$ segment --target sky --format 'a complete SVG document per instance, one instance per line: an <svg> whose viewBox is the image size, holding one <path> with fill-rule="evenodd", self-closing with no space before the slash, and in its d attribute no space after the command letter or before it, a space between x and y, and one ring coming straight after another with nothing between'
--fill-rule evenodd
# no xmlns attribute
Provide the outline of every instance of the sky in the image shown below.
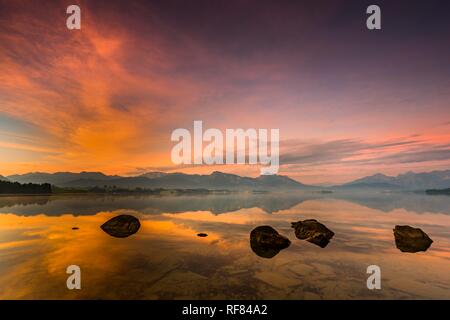
<svg viewBox="0 0 450 320"><path fill-rule="evenodd" d="M448 1L376 1L381 8L382 30L369 31L366 27L366 8L373 2L328 0L310 1L210 1L102 1L64 1L0 0L0 175L6 175L36 171L101 171L107 174L135 175L151 171L198 173L206 174L216 170L256 177L260 171L256 165L176 166L171 162L171 132L178 128L193 129L193 120L202 120L205 128L231 129L235 128L280 129L280 173L305 183L326 185L345 182L379 172L390 175L413 171L417 172L450 169L450 21L447 16L450 8ZM81 30L67 30L66 25L66 7L77 3L81 9Z"/></svg>

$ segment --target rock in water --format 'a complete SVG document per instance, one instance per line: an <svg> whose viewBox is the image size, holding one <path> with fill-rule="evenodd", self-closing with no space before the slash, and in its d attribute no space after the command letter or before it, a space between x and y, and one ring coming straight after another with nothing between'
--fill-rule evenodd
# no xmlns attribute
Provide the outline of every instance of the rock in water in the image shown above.
<svg viewBox="0 0 450 320"><path fill-rule="evenodd" d="M198 233L197 236L200 237L206 237L209 235L205 233Z"/></svg>
<svg viewBox="0 0 450 320"><path fill-rule="evenodd" d="M396 225L393 230L396 244L396 246L400 251L413 253L421 251L425 251L429 248L433 241L428 235L419 228L414 228L410 226L402 226Z"/></svg>
<svg viewBox="0 0 450 320"><path fill-rule="evenodd" d="M137 232L140 227L140 223L138 219L130 215L119 215L109 220L102 225L101 229L108 234L114 237L123 238L127 237Z"/></svg>
<svg viewBox="0 0 450 320"><path fill-rule="evenodd" d="M250 245L252 249L258 256L266 258L271 258L278 254L281 250L287 248L291 244L290 240L285 237L281 235L273 228L269 226L259 226L252 230L250 234Z"/></svg>
<svg viewBox="0 0 450 320"><path fill-rule="evenodd" d="M297 238L308 241L321 247L322 248L326 247L335 233L329 229L324 225L320 223L314 219L309 219L302 221L294 222L290 223L295 230L295 234Z"/></svg>

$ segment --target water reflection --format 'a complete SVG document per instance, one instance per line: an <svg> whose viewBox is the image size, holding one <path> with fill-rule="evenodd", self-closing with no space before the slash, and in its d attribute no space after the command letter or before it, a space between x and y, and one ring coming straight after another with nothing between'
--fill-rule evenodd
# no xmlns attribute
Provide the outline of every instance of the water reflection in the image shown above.
<svg viewBox="0 0 450 320"><path fill-rule="evenodd" d="M80 205L72 207L69 203L83 203L82 198L76 197L71 200L51 200L32 215L13 213L4 208L0 217L0 299L439 299L450 299L450 213L417 212L398 208L386 212L345 200L325 197L307 199L295 205L269 213L257 206L249 208L244 196L240 209L219 214L210 210L185 210L154 212L150 215L147 210L136 210L126 204L133 201L128 197L114 199L95 197L87 202L104 207L119 207L112 210L100 210L92 214L79 215ZM282 250L271 259L263 259L254 252L249 244L249 235L255 227L269 225L291 241L289 248ZM406 224L425 230L435 242L425 251L405 255L396 248L392 232L393 226ZM290 225L292 221L316 219L336 234L325 250L297 239ZM135 235L122 239L111 237L99 228L105 221L122 214L131 215L139 219L141 227ZM65 285L67 265L78 264L83 272L82 290L68 291ZM382 268L383 290L366 290L367 265L376 264ZM137 206L156 209L153 200L140 199ZM211 203L215 200L198 197L191 200ZM14 210L28 209L30 206L13 205ZM165 205L175 198L159 199ZM195 236L200 232L209 234L203 238ZM278 195L278 203L283 202L283 196ZM228 197L224 197L216 200L223 203ZM216 209L220 206L210 205Z"/></svg>
<svg viewBox="0 0 450 320"><path fill-rule="evenodd" d="M390 212L397 209L403 209L420 214L425 213L441 213L450 215L450 197L446 196L437 196L427 195L423 192L414 193L412 192L394 192L386 193L373 191L375 192L353 191L355 192L336 192L329 196L335 199L340 199L352 202L370 208L385 212Z"/></svg>
<svg viewBox="0 0 450 320"><path fill-rule="evenodd" d="M42 213L44 208L47 215L58 215L70 213L78 215L88 215L103 211L112 211L122 209L130 209L147 214L178 213L189 211L209 211L215 214L220 214L248 208L258 207L269 213L291 208L305 201L318 198L320 196L313 193L288 194L284 195L274 194L235 193L223 195L190 195L168 196L142 195L100 195L90 194L67 196L46 196L24 197L0 197L0 212L14 213L24 215L33 215Z"/></svg>
<svg viewBox="0 0 450 320"><path fill-rule="evenodd" d="M316 192L299 192L282 194L272 193L259 194L247 193L236 193L221 195L190 195L168 196L142 195L105 195L85 194L66 196L33 196L29 197L19 196L0 196L0 213L13 213L23 215L34 215L44 213L48 215L59 215L63 214L88 215L103 211L111 211L123 209L131 209L145 214L178 213L189 211L207 211L217 214L222 214L248 208L259 208L268 213L272 213L292 208L307 201L323 199L333 199L349 201L373 209L386 212L402 208L417 213L433 213L450 214L450 197L442 196L433 196L415 193L347 192L322 193Z"/></svg>

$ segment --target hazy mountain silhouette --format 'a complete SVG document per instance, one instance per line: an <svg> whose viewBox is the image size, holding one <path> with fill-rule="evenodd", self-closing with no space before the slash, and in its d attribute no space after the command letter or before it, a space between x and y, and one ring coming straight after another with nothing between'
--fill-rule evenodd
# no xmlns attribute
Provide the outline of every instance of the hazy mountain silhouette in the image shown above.
<svg viewBox="0 0 450 320"><path fill-rule="evenodd" d="M167 175L167 173L161 172L149 172L141 175L142 177L151 178L149 179L157 178Z"/></svg>
<svg viewBox="0 0 450 320"><path fill-rule="evenodd" d="M361 189L366 188L372 188L394 190L422 190L434 188L439 189L450 187L450 170L444 170L442 171L436 171L419 173L409 172L395 176L389 176L381 174L377 174L359 179L339 186L334 186L337 188L343 188L347 189L352 188L357 188Z"/></svg>
<svg viewBox="0 0 450 320"><path fill-rule="evenodd" d="M8 177L11 181L15 181L23 183L42 183L47 182L62 187L84 188L110 186L115 186L119 188L154 188L177 189L194 189L199 188L213 190L225 189L230 190L259 190L314 189L315 187L305 185L286 176L273 175L269 176L261 176L256 178L242 177L237 175L218 172L216 171L209 175L152 172L133 177L107 176L102 173L92 172L71 173L63 172L51 174L47 173L30 173L22 175L13 175Z"/></svg>
<svg viewBox="0 0 450 320"><path fill-rule="evenodd" d="M0 181L9 181L7 178L1 175L0 176Z"/></svg>
<svg viewBox="0 0 450 320"><path fill-rule="evenodd" d="M174 189L202 189L217 190L221 189L232 190L319 190L325 188L303 184L286 176L278 175L264 175L254 178L224 173L216 171L208 175L174 173L152 172L133 177L111 176L98 172L87 172L73 173L69 172L47 173L37 172L18 175L13 175L6 177L9 181L24 183L49 183L61 187L84 188L101 187L105 186L123 188L142 188L153 189L157 188ZM450 188L450 170L417 173L409 172L395 176L388 176L380 173L355 180L346 184L329 187L335 190L363 190L367 189L386 190L418 190Z"/></svg>

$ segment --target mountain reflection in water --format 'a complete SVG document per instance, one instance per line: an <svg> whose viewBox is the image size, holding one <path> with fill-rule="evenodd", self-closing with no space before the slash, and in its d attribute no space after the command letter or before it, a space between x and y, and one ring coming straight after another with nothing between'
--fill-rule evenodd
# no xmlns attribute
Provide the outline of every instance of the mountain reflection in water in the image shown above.
<svg viewBox="0 0 450 320"><path fill-rule="evenodd" d="M317 199L339 199L349 201L370 208L385 212L389 212L396 209L403 209L419 213L433 213L450 214L450 197L401 192L393 193L369 192L336 192L330 194L314 192L278 194L274 193L257 194L247 193L233 193L225 195L191 195L169 196L135 195L110 195L94 194L39 196L0 196L0 212L15 213L21 215L28 215L41 214L44 206L46 215L57 215L69 213L77 215L87 215L94 214L100 211L111 211L125 208L139 211L146 214L177 213L188 211L209 211L214 214L218 214L235 211L245 208L259 208L268 213L289 209L305 201Z"/></svg>
<svg viewBox="0 0 450 320"><path fill-rule="evenodd" d="M400 195L358 195L349 200L338 194L323 195L312 193L298 194L245 194L166 197L144 196L103 196L93 195L42 197L0 197L0 299L264 299L450 299L450 198L410 194ZM270 226L291 241L291 245L268 260L253 253L249 241L249 234L256 226ZM396 248L392 230L395 225L410 225L423 230L433 239L433 244L426 252L404 253ZM333 240L323 249L311 243L297 239L290 222L315 218L335 232ZM113 238L99 227L112 218L122 214L131 215L140 220L140 230L128 238ZM67 277L65 270L71 264L80 265L82 272L82 290L67 291L65 284ZM382 290L368 290L366 268L373 264L380 266L382 273ZM417 212L403 202L418 203ZM208 237L198 237L198 233L206 233Z"/></svg>

